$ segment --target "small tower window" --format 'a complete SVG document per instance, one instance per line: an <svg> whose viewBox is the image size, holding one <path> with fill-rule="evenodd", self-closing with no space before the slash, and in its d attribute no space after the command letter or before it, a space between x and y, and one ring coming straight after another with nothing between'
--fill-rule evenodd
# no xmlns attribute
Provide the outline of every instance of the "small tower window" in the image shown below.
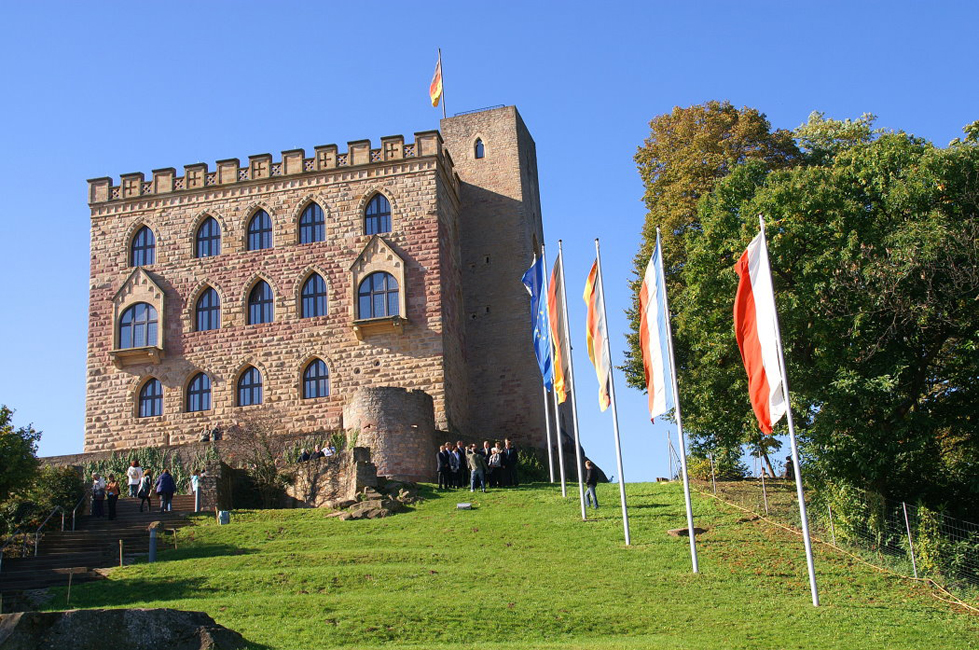
<svg viewBox="0 0 979 650"><path fill-rule="evenodd" d="M270 217L264 210L259 210L252 218L249 223L247 231L248 236L247 247L248 250L260 250L267 249L272 247L272 225Z"/></svg>
<svg viewBox="0 0 979 650"><path fill-rule="evenodd" d="M196 236L195 257L200 258L215 256L220 254L221 237L221 231L218 223L213 217L208 217L201 225L198 230Z"/></svg>
<svg viewBox="0 0 979 650"><path fill-rule="evenodd" d="M321 207L317 203L312 203L303 210L300 220L300 244L304 244L325 241L325 222L324 213Z"/></svg>
<svg viewBox="0 0 979 650"><path fill-rule="evenodd" d="M484 145L481 139L476 139L474 147L475 158L480 159L484 158L485 152Z"/></svg>
<svg viewBox="0 0 979 650"><path fill-rule="evenodd" d="M391 211L390 204L387 198L381 194L377 194L371 200L366 208L364 218L365 234L370 235L382 233L386 233L391 231Z"/></svg>
<svg viewBox="0 0 979 650"><path fill-rule="evenodd" d="M131 245L131 265L135 267L141 266L152 265L155 263L155 236L150 228L143 226L136 234L133 239Z"/></svg>

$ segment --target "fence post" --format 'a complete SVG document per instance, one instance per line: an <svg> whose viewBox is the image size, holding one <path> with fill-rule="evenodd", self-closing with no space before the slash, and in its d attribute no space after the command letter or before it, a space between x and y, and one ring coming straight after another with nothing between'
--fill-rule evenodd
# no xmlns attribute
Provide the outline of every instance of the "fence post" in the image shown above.
<svg viewBox="0 0 979 650"><path fill-rule="evenodd" d="M149 532L150 536L149 543L148 558L148 562L152 563L156 561L157 542L157 532L156 528L151 528Z"/></svg>
<svg viewBox="0 0 979 650"><path fill-rule="evenodd" d="M902 506L905 519L910 551L914 573L914 577L918 579L918 573L916 567L916 562L913 545L909 521L907 510L906 503L902 501Z"/></svg>
<svg viewBox="0 0 979 650"><path fill-rule="evenodd" d="M827 503L827 507L829 516L829 520L832 538L833 540L833 545L836 546L837 542L835 534L835 528L831 506L831 504Z"/></svg>

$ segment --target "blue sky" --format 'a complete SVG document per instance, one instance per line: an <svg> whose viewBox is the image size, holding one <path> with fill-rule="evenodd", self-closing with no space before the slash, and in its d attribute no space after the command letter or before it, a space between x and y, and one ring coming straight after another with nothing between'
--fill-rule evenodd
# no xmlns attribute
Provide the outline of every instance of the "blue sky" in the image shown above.
<svg viewBox="0 0 979 650"><path fill-rule="evenodd" d="M815 109L837 119L875 113L879 126L912 132L943 146L979 115L979 95L973 74L979 50L968 33L979 17L979 4L962 2L635 2L497 2L490 3L404 2L236 2L100 3L9 2L0 4L4 99L0 111L0 192L6 211L0 222L0 266L5 282L0 319L0 402L16 409L15 422L43 430L42 455L79 452L83 445L89 259L89 216L85 179L223 159L314 146L437 128L441 112L426 101L438 46L442 48L448 113L515 103L536 139L545 231L550 251L564 240L583 442L588 452L607 472L616 474L610 412L598 413L596 381L584 350L584 306L578 297L594 255L593 238L601 237L614 363L621 363L629 297L627 285L643 219L642 186L632 158L655 115L715 98L760 109L777 128L795 128ZM665 425L650 426L643 394L626 387L621 374L615 374L627 480L649 480L667 473Z"/></svg>

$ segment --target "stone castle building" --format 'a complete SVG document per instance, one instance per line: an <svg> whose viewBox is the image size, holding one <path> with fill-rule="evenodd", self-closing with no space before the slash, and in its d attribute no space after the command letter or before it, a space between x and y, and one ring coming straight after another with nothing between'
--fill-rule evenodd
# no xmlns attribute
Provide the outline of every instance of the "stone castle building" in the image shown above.
<svg viewBox="0 0 979 650"><path fill-rule="evenodd" d="M529 297L520 280L543 239L534 142L515 107L509 106L442 119L441 130L381 138L376 148L369 140L315 147L311 158L302 149L250 156L246 165L235 159L186 165L181 176L172 168L122 175L118 185L109 178L90 179L91 265L85 452L179 444L196 440L204 426L227 426L258 405L273 405L289 432L314 432L359 426L342 420L345 406L361 388L396 387L431 397L435 428L465 437L512 437L524 445L544 446L541 383L531 344ZM425 460L431 456L431 435L424 440Z"/></svg>

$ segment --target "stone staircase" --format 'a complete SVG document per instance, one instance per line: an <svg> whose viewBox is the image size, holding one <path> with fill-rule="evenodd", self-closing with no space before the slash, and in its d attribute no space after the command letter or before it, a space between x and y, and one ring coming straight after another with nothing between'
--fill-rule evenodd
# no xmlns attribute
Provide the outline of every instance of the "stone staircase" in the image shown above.
<svg viewBox="0 0 979 650"><path fill-rule="evenodd" d="M71 572L73 584L92 580L101 577L94 569L119 565L119 541L122 540L124 557L148 552L149 540L148 526L155 521L163 522L163 530L158 532L158 548L172 547L172 533L167 529L177 529L190 523L186 516L194 511L194 496L174 495L173 512L159 513L159 499L152 500L158 510L139 513L139 499L121 498L117 504L117 518L112 521L87 515L77 520L76 530L44 532L39 543L37 556L22 558L4 558L0 570L0 591L6 600L18 592L54 586L66 586Z"/></svg>

